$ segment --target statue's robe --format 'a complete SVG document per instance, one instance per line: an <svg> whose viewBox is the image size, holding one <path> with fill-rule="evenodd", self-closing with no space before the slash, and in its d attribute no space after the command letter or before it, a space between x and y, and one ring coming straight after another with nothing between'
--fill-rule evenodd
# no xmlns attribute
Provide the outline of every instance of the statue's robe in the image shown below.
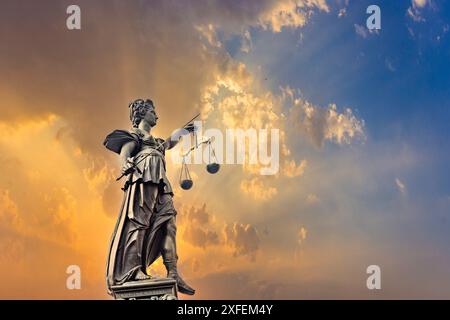
<svg viewBox="0 0 450 320"><path fill-rule="evenodd" d="M164 139L144 139L137 130L131 129L130 131L120 130L115 130L106 137L104 144L108 149L119 154L123 145L130 141L134 141L136 145L133 155L135 164L144 158L136 167L140 170L135 170L129 179L130 184L124 193L123 200L116 225L111 239L106 270L108 291L111 295L111 286L121 284L131 280L139 269L144 270L157 259L161 253L161 242L164 235L164 226L170 219L174 219L176 212L172 200L173 194L171 186L166 175L166 167L163 143Z"/></svg>

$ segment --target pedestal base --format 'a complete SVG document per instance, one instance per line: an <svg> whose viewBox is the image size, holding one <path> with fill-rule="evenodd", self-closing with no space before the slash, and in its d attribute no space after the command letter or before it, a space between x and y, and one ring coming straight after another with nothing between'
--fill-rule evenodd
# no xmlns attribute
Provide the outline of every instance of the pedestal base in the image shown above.
<svg viewBox="0 0 450 320"><path fill-rule="evenodd" d="M136 281L131 281L121 285L112 286L111 288L114 298L118 300L177 300L177 291L176 280L169 278L153 278L151 279Z"/></svg>

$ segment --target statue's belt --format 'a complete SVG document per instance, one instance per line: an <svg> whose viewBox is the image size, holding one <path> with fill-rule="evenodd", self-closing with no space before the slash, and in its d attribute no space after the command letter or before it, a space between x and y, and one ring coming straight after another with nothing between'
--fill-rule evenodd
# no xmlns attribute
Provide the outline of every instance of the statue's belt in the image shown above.
<svg viewBox="0 0 450 320"><path fill-rule="evenodd" d="M142 150L134 157L134 161L137 162L143 158L143 157L147 157L153 155L159 156L164 159L164 155L159 151L155 149L151 148L146 148Z"/></svg>
<svg viewBox="0 0 450 320"><path fill-rule="evenodd" d="M160 158L163 164L164 169L164 171L166 167L166 163L164 155L159 151L155 149L151 148L147 148L145 149L140 151L134 158L133 162L135 163L134 167L140 175L142 173L140 170L138 165L146 160L146 158L152 157L156 157L155 156Z"/></svg>

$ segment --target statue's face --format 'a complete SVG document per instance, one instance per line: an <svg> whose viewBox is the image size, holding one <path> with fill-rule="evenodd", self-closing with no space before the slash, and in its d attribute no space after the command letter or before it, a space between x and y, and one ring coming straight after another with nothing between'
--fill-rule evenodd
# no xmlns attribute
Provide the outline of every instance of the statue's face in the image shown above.
<svg viewBox="0 0 450 320"><path fill-rule="evenodd" d="M150 107L144 117L144 120L148 122L152 127L156 125L157 121L158 118L156 114L155 109L154 107Z"/></svg>

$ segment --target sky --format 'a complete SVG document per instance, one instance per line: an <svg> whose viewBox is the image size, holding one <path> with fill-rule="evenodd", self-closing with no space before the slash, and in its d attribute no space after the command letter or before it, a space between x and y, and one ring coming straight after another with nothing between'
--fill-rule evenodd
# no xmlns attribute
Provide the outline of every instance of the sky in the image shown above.
<svg viewBox="0 0 450 320"><path fill-rule="evenodd" d="M168 175L175 189L174 201L177 210L179 269L184 278L197 290L192 299L450 299L450 183L449 164L450 4L442 0L362 1L341 0L181 1L55 1L5 0L0 13L0 269L0 299L112 299L106 293L105 270L108 245L122 198L121 184L115 181L120 165L118 157L102 145L104 137L114 129L129 129L128 103L137 98L152 98L160 121L153 134L163 138L200 111L204 128L263 128L280 130L280 172L272 176L260 176L258 165L223 165L216 175L207 174L204 165L190 165L195 187L185 192L177 185L180 166L168 160ZM81 8L81 30L66 29L66 7L75 3ZM377 4L381 11L381 30L373 31L366 28L367 6ZM81 290L66 289L66 268L77 264L81 271ZM366 268L377 264L381 270L381 290L368 290ZM165 275L161 260L148 269L154 275Z"/></svg>

